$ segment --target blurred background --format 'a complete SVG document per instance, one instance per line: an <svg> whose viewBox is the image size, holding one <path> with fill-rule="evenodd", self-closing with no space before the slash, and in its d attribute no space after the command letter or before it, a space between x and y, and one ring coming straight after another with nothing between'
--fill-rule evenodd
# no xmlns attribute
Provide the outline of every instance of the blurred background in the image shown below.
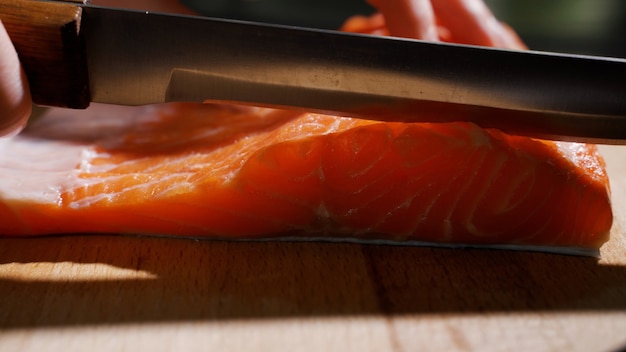
<svg viewBox="0 0 626 352"><path fill-rule="evenodd" d="M540 50L622 57L626 57L626 0L485 0L499 19L514 27L525 42L534 50ZM362 0L180 0L186 5L204 15L218 17L329 29L334 29L340 26L347 17L356 14L369 14L374 10Z"/></svg>
<svg viewBox="0 0 626 352"><path fill-rule="evenodd" d="M626 1L621 0L486 0L493 11L499 18L512 26L532 49L612 56L626 57Z"/></svg>

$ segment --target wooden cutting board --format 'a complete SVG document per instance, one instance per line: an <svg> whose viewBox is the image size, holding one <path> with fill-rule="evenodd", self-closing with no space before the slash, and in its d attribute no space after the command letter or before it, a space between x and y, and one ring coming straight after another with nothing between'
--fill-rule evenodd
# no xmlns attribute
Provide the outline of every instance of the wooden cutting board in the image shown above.
<svg viewBox="0 0 626 352"><path fill-rule="evenodd" d="M626 346L626 147L602 147L611 177L616 218L611 241L602 248L602 259L507 251L462 250L323 243L244 243L110 236L79 236L27 239L0 239L0 351L56 350L61 351L167 351L221 350L230 351L325 351L330 350L353 351L611 351Z"/></svg>

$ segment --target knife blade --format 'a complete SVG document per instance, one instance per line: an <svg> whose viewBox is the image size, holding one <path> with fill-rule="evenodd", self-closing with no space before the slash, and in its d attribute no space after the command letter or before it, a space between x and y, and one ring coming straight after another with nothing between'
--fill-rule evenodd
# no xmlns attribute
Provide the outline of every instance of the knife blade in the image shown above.
<svg viewBox="0 0 626 352"><path fill-rule="evenodd" d="M516 51L366 35L202 17L174 15L99 7L81 3L34 0L0 0L0 17L13 41L27 74L36 104L84 109L91 102L125 105L140 105L176 101L215 101L290 108L386 121L427 122L471 121L485 128L497 128L509 133L549 139L626 145L626 59L525 51Z"/></svg>

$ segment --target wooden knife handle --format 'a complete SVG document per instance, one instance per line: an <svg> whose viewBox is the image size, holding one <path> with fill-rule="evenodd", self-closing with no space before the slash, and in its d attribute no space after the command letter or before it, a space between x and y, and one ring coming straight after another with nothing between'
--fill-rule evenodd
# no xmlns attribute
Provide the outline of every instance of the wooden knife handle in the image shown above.
<svg viewBox="0 0 626 352"><path fill-rule="evenodd" d="M71 1L0 0L0 19L4 25L15 47L28 78L31 92L34 103L38 105L74 108L86 108L90 102L90 98L87 65L84 39L80 33L82 8L76 4L84 1Z"/></svg>

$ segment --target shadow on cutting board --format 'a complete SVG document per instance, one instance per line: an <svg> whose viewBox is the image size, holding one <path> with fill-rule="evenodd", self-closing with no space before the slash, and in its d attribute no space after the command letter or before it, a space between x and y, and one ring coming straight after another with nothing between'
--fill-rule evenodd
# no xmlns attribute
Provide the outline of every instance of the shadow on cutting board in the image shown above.
<svg viewBox="0 0 626 352"><path fill-rule="evenodd" d="M68 236L62 238L0 239L0 328L145 322L322 316L401 314L456 314L485 312L582 311L606 311L626 309L626 266L599 265L596 259L536 253L480 250L459 250L350 244L265 242L257 243L184 240L180 239L103 236ZM149 273L148 277L124 279L99 275L93 281L82 276L71 279L74 274L94 269L93 262L108 268L122 268L131 273ZM21 266L22 276L8 275L10 265ZM59 275L59 270L65 270L66 279L49 279Z"/></svg>

